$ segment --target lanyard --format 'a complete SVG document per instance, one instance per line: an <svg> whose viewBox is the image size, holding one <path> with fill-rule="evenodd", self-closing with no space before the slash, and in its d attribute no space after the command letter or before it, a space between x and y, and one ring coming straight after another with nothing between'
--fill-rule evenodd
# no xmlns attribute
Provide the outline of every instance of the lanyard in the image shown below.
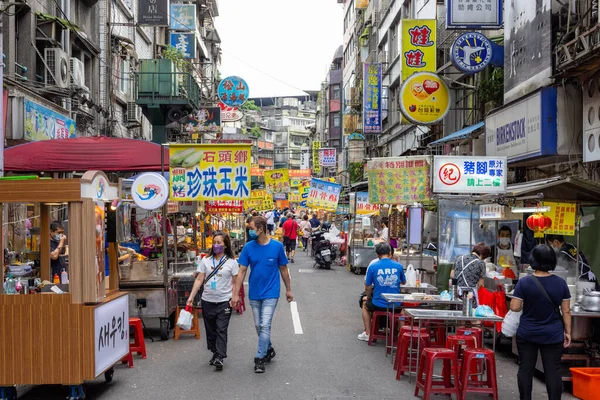
<svg viewBox="0 0 600 400"><path fill-rule="evenodd" d="M215 264L215 258L213 255L212 259L213 267L213 271L216 267L216 265L219 265L225 256L224 254L219 261L218 264Z"/></svg>

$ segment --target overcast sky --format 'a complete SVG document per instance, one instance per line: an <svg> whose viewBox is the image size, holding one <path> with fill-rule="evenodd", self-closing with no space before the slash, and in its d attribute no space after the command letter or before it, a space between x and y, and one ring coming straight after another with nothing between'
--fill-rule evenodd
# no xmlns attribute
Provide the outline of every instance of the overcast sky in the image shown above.
<svg viewBox="0 0 600 400"><path fill-rule="evenodd" d="M222 63L220 70L223 77L234 75L244 78L248 83L251 97L274 97L304 94L299 90L320 90L320 82L324 81L336 49L343 44L343 5L333 0L218 0L219 16L215 20L222 43Z"/></svg>

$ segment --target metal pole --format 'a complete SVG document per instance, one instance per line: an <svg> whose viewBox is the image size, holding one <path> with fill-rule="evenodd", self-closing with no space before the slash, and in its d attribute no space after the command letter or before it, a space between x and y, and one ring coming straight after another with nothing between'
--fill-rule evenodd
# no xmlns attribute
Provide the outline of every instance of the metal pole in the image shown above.
<svg viewBox="0 0 600 400"><path fill-rule="evenodd" d="M2 104L0 104L0 177L4 176L4 147L5 143L4 120L4 92L3 81L4 63L3 58L0 61L0 88L1 98ZM3 14L0 14L0 55L3 55ZM0 11L4 10L3 9L3 1L0 1ZM5 248L2 245L1 248ZM1 238L0 242L2 242Z"/></svg>
<svg viewBox="0 0 600 400"><path fill-rule="evenodd" d="M168 243L167 230L168 206L166 202L162 208L162 230L163 244L163 270L164 286L165 308L165 318L169 318L169 311L168 276ZM161 172L163 176L165 171L164 154L164 148L161 144Z"/></svg>

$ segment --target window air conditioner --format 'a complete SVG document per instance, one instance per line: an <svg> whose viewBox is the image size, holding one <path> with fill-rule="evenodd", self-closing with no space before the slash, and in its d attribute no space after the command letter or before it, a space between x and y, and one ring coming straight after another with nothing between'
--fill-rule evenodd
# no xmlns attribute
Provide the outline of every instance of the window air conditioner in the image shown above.
<svg viewBox="0 0 600 400"><path fill-rule="evenodd" d="M46 48L44 51L44 55L46 64L45 75L45 84L50 85L57 86L61 88L68 88L70 83L69 62L69 58L63 50L59 48Z"/></svg>
<svg viewBox="0 0 600 400"><path fill-rule="evenodd" d="M78 88L80 88L89 93L89 88L85 86L85 64L77 58L71 58L70 61L71 80L71 84Z"/></svg>

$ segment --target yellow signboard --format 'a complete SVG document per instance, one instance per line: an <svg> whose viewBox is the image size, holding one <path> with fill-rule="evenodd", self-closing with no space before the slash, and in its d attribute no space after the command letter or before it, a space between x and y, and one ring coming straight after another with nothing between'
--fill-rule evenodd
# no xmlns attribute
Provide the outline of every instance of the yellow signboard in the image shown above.
<svg viewBox="0 0 600 400"><path fill-rule="evenodd" d="M414 74L405 80L400 90L400 103L402 114L411 122L415 124L427 125L436 123L444 118L450 109L450 92L448 87L444 80L435 73L425 72Z"/></svg>
<svg viewBox="0 0 600 400"><path fill-rule="evenodd" d="M552 219L552 227L544 232L546 234L551 234L569 236L574 236L575 234L576 220L577 208L576 204L570 203L562 203L548 202L544 201L542 206L550 207L550 211L543 214Z"/></svg>
<svg viewBox="0 0 600 400"><path fill-rule="evenodd" d="M295 188L299 187L301 185L302 179L300 178L291 178L290 181L290 187Z"/></svg>
<svg viewBox="0 0 600 400"><path fill-rule="evenodd" d="M355 9L359 10L363 10L367 9L369 4L369 0L355 0Z"/></svg>
<svg viewBox="0 0 600 400"><path fill-rule="evenodd" d="M303 201L301 192L295 191L289 193L289 199L291 203L299 203L302 201Z"/></svg>
<svg viewBox="0 0 600 400"><path fill-rule="evenodd" d="M290 190L290 184L289 173L288 169L277 169L275 170L269 170L264 172L265 180L265 186L268 193L288 193Z"/></svg>
<svg viewBox="0 0 600 400"><path fill-rule="evenodd" d="M253 209L259 211L265 211L273 209L273 202L272 195L268 193L264 190L252 190L250 199L244 201L244 206L246 210Z"/></svg>
<svg viewBox="0 0 600 400"><path fill-rule="evenodd" d="M312 169L314 174L320 174L321 170L319 155L319 151L321 147L321 142L319 141L313 141L312 144L312 148L313 152L312 153L313 167Z"/></svg>
<svg viewBox="0 0 600 400"><path fill-rule="evenodd" d="M436 20L402 20L402 74L402 81L404 81L412 74L418 72L435 72L437 67L436 62Z"/></svg>
<svg viewBox="0 0 600 400"><path fill-rule="evenodd" d="M170 199L175 201L236 200L250 199L251 145L229 144L204 144L200 145L169 145Z"/></svg>
<svg viewBox="0 0 600 400"><path fill-rule="evenodd" d="M326 211L336 211L342 188L343 186L323 180L315 179L310 180L310 192L306 203L309 207Z"/></svg>
<svg viewBox="0 0 600 400"><path fill-rule="evenodd" d="M415 156L413 157L398 157L376 158L368 161L368 184L369 202L372 204L404 204L427 201L431 199L431 185L430 174L431 156Z"/></svg>

